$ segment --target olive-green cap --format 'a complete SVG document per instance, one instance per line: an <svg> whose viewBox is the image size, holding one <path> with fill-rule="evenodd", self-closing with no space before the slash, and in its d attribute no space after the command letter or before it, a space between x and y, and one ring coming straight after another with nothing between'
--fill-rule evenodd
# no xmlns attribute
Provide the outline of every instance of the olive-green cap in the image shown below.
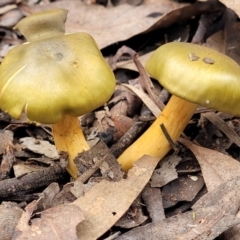
<svg viewBox="0 0 240 240"><path fill-rule="evenodd" d="M91 111L103 105L111 96L115 88L115 79L114 74L105 60L92 37L86 33L64 34L64 24L66 20L67 11L63 9L56 9L34 14L20 21L15 28L19 30L26 38L28 42L13 48L4 59L0 67L0 108L15 118L20 118L23 111L29 120L42 123L50 124L60 121L65 114L73 116L79 116Z"/></svg>
<svg viewBox="0 0 240 240"><path fill-rule="evenodd" d="M227 56L209 48L202 46L189 43L178 42L166 43L160 47L151 55L146 64L146 69L151 76L159 81L161 85L174 95L190 102L211 108L238 116L240 116L240 67L235 61Z"/></svg>

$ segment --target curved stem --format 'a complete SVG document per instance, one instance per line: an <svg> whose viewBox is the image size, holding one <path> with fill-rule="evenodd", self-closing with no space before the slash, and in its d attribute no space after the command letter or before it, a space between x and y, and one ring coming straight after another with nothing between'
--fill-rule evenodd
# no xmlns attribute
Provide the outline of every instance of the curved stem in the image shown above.
<svg viewBox="0 0 240 240"><path fill-rule="evenodd" d="M52 129L54 140L56 147L59 151L64 151L68 153L69 157L69 163L67 169L71 176L76 179L77 177L77 169L75 164L73 160L78 154L79 153L83 151L89 150L89 147L86 141L79 123L79 121L77 117L73 117L68 115L65 115L61 121L57 123L52 125Z"/></svg>
<svg viewBox="0 0 240 240"><path fill-rule="evenodd" d="M122 166L123 170L126 171L131 168L133 163L139 159L144 155L149 155L155 157L159 157L161 161L161 159L167 154L171 147L160 127L160 124L164 124L173 142L176 142L180 135L184 130L195 111L198 105L188 102L173 95L170 100L159 117L158 117L145 133L139 138L129 147L128 147L118 159L118 161Z"/></svg>

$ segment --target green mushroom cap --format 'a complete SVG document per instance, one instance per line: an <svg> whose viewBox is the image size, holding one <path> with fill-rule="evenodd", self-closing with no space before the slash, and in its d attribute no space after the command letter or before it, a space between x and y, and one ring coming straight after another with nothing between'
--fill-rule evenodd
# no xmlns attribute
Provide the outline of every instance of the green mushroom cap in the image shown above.
<svg viewBox="0 0 240 240"><path fill-rule="evenodd" d="M161 85L174 95L190 102L194 103L238 116L240 116L240 67L235 61L227 56L209 48L189 43L178 42L166 43L160 47L151 55L146 64L146 69L151 76L159 81Z"/></svg>
<svg viewBox="0 0 240 240"><path fill-rule="evenodd" d="M28 42L13 48L4 59L0 67L0 108L15 118L20 118L24 111L29 120L37 122L49 124L56 123L62 119L65 114L73 116L79 116L91 111L103 105L111 96L115 88L115 78L112 71L103 57L94 40L91 36L86 33L65 34L64 25L67 15L67 11L63 9L57 9L34 14L20 21L15 28L19 30L26 38Z"/></svg>

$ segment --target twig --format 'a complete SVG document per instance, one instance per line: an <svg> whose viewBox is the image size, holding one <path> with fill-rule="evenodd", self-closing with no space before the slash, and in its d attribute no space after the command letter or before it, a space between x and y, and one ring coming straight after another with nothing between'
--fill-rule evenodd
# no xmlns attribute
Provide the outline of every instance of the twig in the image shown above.
<svg viewBox="0 0 240 240"><path fill-rule="evenodd" d="M105 155L105 156L98 161L90 168L79 177L75 180L82 183L83 183L87 181L99 168L102 164L107 158L108 154Z"/></svg>
<svg viewBox="0 0 240 240"><path fill-rule="evenodd" d="M165 106L163 102L155 95L153 91L154 87L151 80L148 75L145 69L141 63L138 59L138 55L136 53L133 57L134 62L139 72L140 76L140 82L142 86L142 87L149 95L149 96L152 100L159 108L161 110L163 110Z"/></svg>
<svg viewBox="0 0 240 240"><path fill-rule="evenodd" d="M178 151L178 148L177 148L175 143L173 141L164 125L165 124L160 124L160 126L162 130L162 131L165 136L167 140L173 149L175 153L176 152Z"/></svg>
<svg viewBox="0 0 240 240"><path fill-rule="evenodd" d="M14 178L0 181L0 197L6 196L19 192L29 190L33 190L38 188L47 186L53 182L58 181L64 179L67 175L67 174L66 170L61 167L60 164L55 164L55 165L39 171L29 173L18 178Z"/></svg>
<svg viewBox="0 0 240 240"><path fill-rule="evenodd" d="M124 150L132 144L143 131L147 125L147 122L136 122L119 140L118 142L114 144L110 147L110 152L115 156L113 157L117 158L122 154Z"/></svg>

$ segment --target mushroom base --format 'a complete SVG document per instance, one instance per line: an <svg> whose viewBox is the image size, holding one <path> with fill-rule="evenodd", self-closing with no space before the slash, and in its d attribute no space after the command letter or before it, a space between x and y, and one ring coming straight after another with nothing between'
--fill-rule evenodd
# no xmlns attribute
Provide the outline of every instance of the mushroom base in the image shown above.
<svg viewBox="0 0 240 240"><path fill-rule="evenodd" d="M170 100L160 115L149 128L148 130L129 147L128 147L118 159L118 162L121 164L124 171L128 171L132 166L133 163L139 159L144 155L148 155L162 159L169 151L171 147L160 127L163 123L173 142L176 142L180 135L183 131L187 125L192 116L196 110L198 105L188 102L173 95Z"/></svg>
<svg viewBox="0 0 240 240"><path fill-rule="evenodd" d="M52 125L52 129L54 140L56 147L59 151L63 151L68 153L69 160L69 164L68 165L67 170L73 178L77 179L77 172L78 174L77 168L73 160L78 154L79 153L83 151L89 150L89 147L85 139L84 135L80 126L78 118L67 115L65 115L61 121L57 123Z"/></svg>

